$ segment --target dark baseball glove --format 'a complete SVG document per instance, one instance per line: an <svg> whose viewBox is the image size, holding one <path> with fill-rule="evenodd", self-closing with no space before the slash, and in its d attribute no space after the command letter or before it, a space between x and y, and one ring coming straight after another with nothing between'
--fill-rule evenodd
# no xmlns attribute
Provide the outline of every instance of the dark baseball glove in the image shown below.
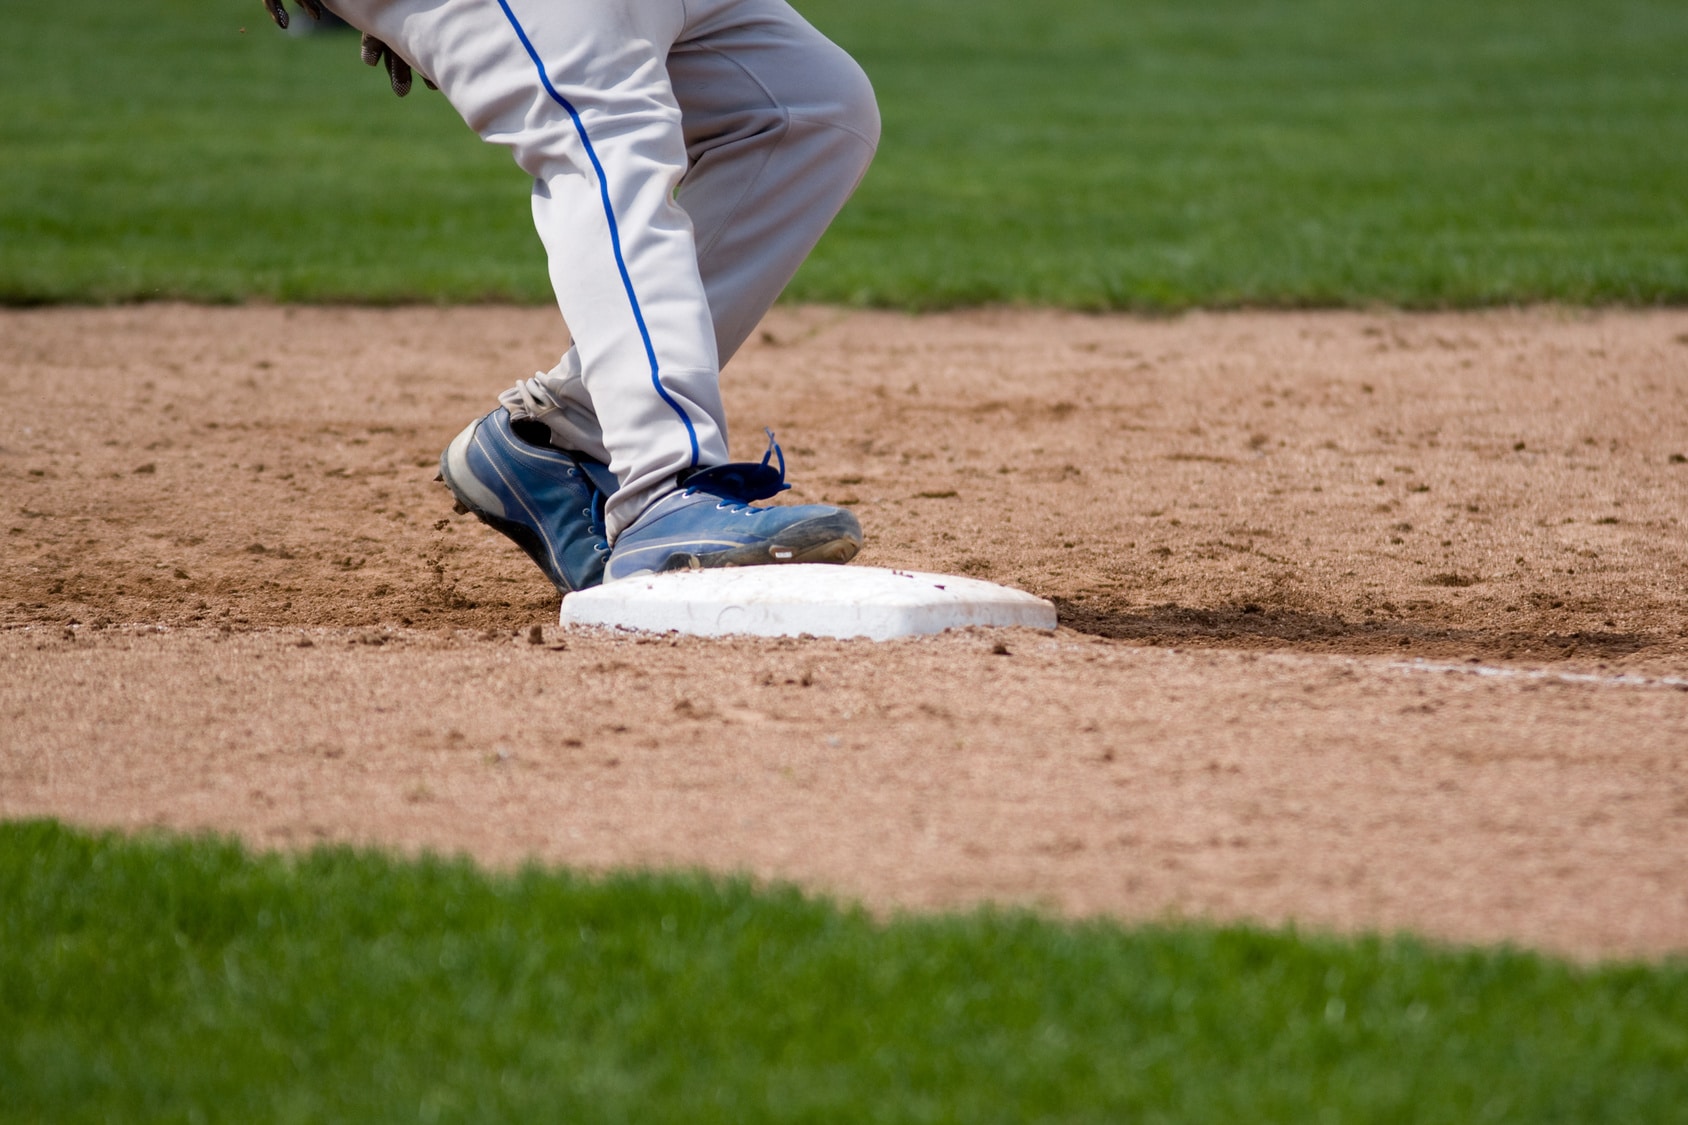
<svg viewBox="0 0 1688 1125"><path fill-rule="evenodd" d="M263 0L264 5L278 27L285 30L289 25L290 19L288 13L281 0ZM310 15L312 19L320 19L322 15L322 9L318 0L295 0L296 4Z"/></svg>
<svg viewBox="0 0 1688 1125"><path fill-rule="evenodd" d="M407 95L412 87L412 67L382 41L369 34L363 34L360 46L362 61L372 67L384 64L393 92L401 98ZM436 85L424 75L423 82L429 89L437 89ZM270 0L278 4L280 0Z"/></svg>
<svg viewBox="0 0 1688 1125"><path fill-rule="evenodd" d="M372 67L384 65L393 91L399 97L407 96L412 87L412 67L382 41L372 35L363 34L360 44L360 53L364 63ZM261 0L278 28L285 29L289 26L290 18L282 0ZM318 0L293 0L313 19L321 19L323 10ZM438 89L431 80L423 75L423 82L429 89Z"/></svg>

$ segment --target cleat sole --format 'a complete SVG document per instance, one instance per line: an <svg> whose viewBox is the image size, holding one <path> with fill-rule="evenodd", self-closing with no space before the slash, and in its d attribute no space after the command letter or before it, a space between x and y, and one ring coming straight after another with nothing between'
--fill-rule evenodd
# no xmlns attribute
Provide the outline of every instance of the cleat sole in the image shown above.
<svg viewBox="0 0 1688 1125"><path fill-rule="evenodd" d="M843 564L847 563L856 556L860 549L861 544L854 539L846 537L821 544L801 554L788 559L781 559L780 562Z"/></svg>
<svg viewBox="0 0 1688 1125"><path fill-rule="evenodd" d="M853 559L860 549L861 543L853 537L832 535L818 541L811 540L800 547L754 544L723 551L700 554L676 554L669 559L662 570L691 570L762 565L809 563L844 564Z"/></svg>

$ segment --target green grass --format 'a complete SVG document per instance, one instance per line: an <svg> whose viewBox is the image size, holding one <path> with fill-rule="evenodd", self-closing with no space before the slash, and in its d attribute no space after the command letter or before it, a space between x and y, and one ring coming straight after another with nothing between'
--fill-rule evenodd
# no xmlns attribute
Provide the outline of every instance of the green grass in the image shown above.
<svg viewBox="0 0 1688 1125"><path fill-rule="evenodd" d="M1688 1121L1688 965L1578 967L1519 951L1438 949L1406 938L1343 941L1237 928L1060 923L1025 914L993 912L882 921L794 891L686 875L620 875L598 880L536 869L491 876L460 860L401 861L364 850L253 856L221 840L93 836L42 821L0 825L0 1120L851 1121Z"/></svg>
<svg viewBox="0 0 1688 1125"><path fill-rule="evenodd" d="M1656 303L1688 301L1688 7L1679 0L1137 0L801 0L802 10L861 59L879 90L887 130L880 157L862 190L789 291L796 298L919 307L1001 301L1157 309L1244 303L1458 305L1529 301ZM529 225L526 180L502 153L476 143L438 95L420 91L401 103L355 57L355 36L323 34L296 40L273 30L255 0L78 0L75 13L50 5L10 5L10 52L0 82L0 302L79 301L179 296L211 300L549 300L541 252Z"/></svg>

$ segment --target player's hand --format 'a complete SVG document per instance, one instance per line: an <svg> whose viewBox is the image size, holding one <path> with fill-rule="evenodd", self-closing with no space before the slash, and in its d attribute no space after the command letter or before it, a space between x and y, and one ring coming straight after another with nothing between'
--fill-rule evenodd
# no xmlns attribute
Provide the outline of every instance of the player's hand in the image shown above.
<svg viewBox="0 0 1688 1125"><path fill-rule="evenodd" d="M289 25L289 15L281 0L263 0L264 5L278 27L285 30ZM323 13L319 0L295 0L293 1L313 19L320 20Z"/></svg>
<svg viewBox="0 0 1688 1125"><path fill-rule="evenodd" d="M401 98L407 95L412 87L412 67L381 40L367 33L362 36L360 46L362 61L372 67L384 64L394 93ZM423 82L430 89L437 89L436 85L424 75ZM281 0L266 0L278 4Z"/></svg>
<svg viewBox="0 0 1688 1125"><path fill-rule="evenodd" d="M365 64L373 67L384 64L393 92L400 97L406 96L412 88L412 67L385 43L372 35L363 34L360 45L360 53ZM290 18L282 0L261 0L278 28L285 29L289 26ZM324 11L319 0L294 0L312 19L320 20ZM436 85L424 75L424 84L431 89L437 89Z"/></svg>

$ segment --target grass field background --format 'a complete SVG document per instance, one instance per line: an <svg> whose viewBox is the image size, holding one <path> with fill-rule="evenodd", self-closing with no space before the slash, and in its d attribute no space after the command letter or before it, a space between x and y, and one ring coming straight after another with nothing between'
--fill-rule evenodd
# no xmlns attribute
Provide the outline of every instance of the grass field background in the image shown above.
<svg viewBox="0 0 1688 1125"><path fill-rule="evenodd" d="M1058 923L1015 912L881 921L790 890L683 875L587 878L537 870L490 876L461 861L407 861L347 849L255 857L219 840L128 840L24 821L0 830L0 1120L709 1121L1408 1121L1661 1122L1688 1120L1688 965L1577 967L1523 952L1437 949L1409 939L1338 941L1238 928Z"/></svg>
<svg viewBox="0 0 1688 1125"><path fill-rule="evenodd" d="M1644 303L1688 300L1688 7L1675 0L1364 0L1107 1L1103 0L805 0L799 8L860 58L880 92L886 140L866 184L790 290L792 298L923 307L999 301L1156 309L1241 303L1455 305L1544 300ZM256 0L79 0L74 19L52 6L16 5L6 15L14 50L0 78L0 300L16 303L154 298L396 301L549 300L545 269L528 217L526 180L502 153L477 143L438 95L420 90L401 103L357 60L354 34L289 37L272 28Z"/></svg>

